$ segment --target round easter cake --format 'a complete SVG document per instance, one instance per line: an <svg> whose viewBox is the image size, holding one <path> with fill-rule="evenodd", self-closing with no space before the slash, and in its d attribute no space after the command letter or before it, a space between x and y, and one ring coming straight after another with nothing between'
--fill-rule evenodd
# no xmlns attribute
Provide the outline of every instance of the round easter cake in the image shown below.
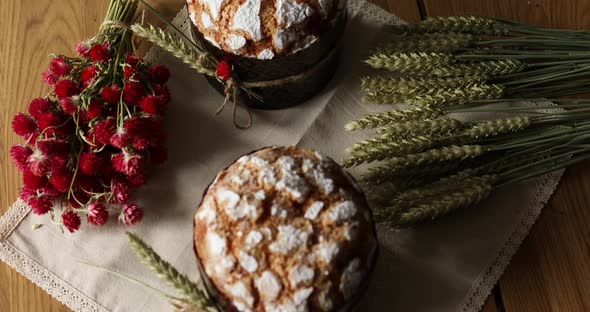
<svg viewBox="0 0 590 312"><path fill-rule="evenodd" d="M245 99L251 106L268 109L282 108L296 104L310 97L319 91L331 78L336 68L339 48L337 44L343 32L346 18L345 0L186 0L194 37L203 44L210 53L220 60L230 60L237 78L245 82L264 82L281 80L281 83L257 88L256 92L263 97L262 103ZM223 85L215 79L208 79L219 91L223 93ZM299 79L291 79L297 75Z"/></svg>
<svg viewBox="0 0 590 312"><path fill-rule="evenodd" d="M219 174L206 192L195 216L194 233L195 250L202 276L208 289L223 311L346 311L357 302L365 288L376 258L377 243L372 216L365 199L353 180L332 160L313 151L291 147L271 147L243 156Z"/></svg>

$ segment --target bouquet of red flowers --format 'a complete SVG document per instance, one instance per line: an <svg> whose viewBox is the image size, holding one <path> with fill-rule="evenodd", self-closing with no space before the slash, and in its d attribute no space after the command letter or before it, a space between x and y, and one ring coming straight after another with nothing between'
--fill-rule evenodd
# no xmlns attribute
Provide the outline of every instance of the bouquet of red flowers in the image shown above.
<svg viewBox="0 0 590 312"><path fill-rule="evenodd" d="M23 175L24 184L19 196L27 202L36 214L49 214L51 219L71 232L78 230L81 224L81 216L85 216L89 224L100 225L107 223L110 214L117 214L119 223L130 225L139 222L143 216L143 210L130 200L130 191L146 183L147 175L146 169L149 163L160 164L166 160L166 151L164 147L163 115L167 104L170 100L170 93L165 85L170 75L168 69L162 65L150 65L133 53L131 34L127 26L133 20L137 7L137 0L111 0L105 20L97 36L76 45L77 57L54 56L42 79L54 89L46 96L32 100L28 108L28 114L20 113L15 116L12 123L13 130L25 139L25 143L11 147L11 156Z"/></svg>

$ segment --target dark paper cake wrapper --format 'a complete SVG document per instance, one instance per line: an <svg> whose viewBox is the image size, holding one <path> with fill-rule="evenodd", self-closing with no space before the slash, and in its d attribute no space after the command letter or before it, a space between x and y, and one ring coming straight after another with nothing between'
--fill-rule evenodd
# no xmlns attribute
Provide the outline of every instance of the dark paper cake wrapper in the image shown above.
<svg viewBox="0 0 590 312"><path fill-rule="evenodd" d="M268 60L262 60L235 55L224 51L214 46L204 38L195 25L191 22L191 32L194 38L203 44L207 51L220 60L229 54L231 56L234 73L242 82L257 82L281 79L301 74L313 68L313 70L307 78L274 86L251 88L254 92L261 96L261 101L241 92L241 102L252 108L272 110L285 108L296 105L310 98L323 89L333 76L337 68L341 48L339 44L346 25L347 12L344 8L334 19L329 28L319 36L318 40L308 47L295 53L278 57ZM225 96L223 84L213 77L206 76L209 83L221 94Z"/></svg>
<svg viewBox="0 0 590 312"><path fill-rule="evenodd" d="M217 307L222 312L238 312L229 299L224 296L216 287L207 274L203 266L197 250L196 243L193 235L193 248L196 258L197 270L204 287L206 291ZM334 312L353 312L357 311L361 301L368 289L371 280L372 280L380 251L379 243L377 243L370 266L369 271L364 278L355 295L347 302L345 306ZM214 182L216 178L214 178L205 189L202 196L201 201L197 207L197 209L201 206L202 200L205 196ZM349 177L356 187L360 189L356 180L350 173L344 171ZM240 157L253 154L260 150L271 147L273 146L268 146L251 152ZM236 160L220 171L225 170L235 163L237 159ZM376 226L373 221L373 230L376 234ZM370 208L371 220L374 220ZM363 192L362 195L366 203L366 198ZM195 222L193 222L193 230L195 227Z"/></svg>

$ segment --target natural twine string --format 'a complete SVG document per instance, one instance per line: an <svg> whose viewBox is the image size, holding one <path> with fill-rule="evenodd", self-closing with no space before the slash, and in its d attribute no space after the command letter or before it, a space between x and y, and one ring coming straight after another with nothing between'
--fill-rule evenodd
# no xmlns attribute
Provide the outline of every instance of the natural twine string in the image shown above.
<svg viewBox="0 0 590 312"><path fill-rule="evenodd" d="M326 62L330 60L333 55L338 51L339 44L336 44L322 59L306 70L300 73L282 78L272 80L249 82L240 82L233 78L228 79L225 83L225 90L224 88L225 98L221 106L217 109L216 114L221 113L228 101L232 101L233 105L232 112L233 122L236 127L240 129L248 129L252 124L252 115L250 110L247 105L243 105L246 112L248 120L246 124L242 125L237 122L237 113L239 94L240 88L261 88L274 87L297 82L307 79L316 73ZM204 61L210 54L206 52L199 56L199 62L204 66Z"/></svg>

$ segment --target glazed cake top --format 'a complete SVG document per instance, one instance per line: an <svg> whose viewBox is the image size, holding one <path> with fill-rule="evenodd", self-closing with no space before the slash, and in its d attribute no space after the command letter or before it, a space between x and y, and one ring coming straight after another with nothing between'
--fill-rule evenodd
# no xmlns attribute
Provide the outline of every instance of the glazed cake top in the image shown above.
<svg viewBox="0 0 590 312"><path fill-rule="evenodd" d="M305 48L317 40L320 34L334 18L345 4L347 0L187 0L189 16L198 29L209 42L227 52L243 56L261 59L272 59L277 56L289 54Z"/></svg>
<svg viewBox="0 0 590 312"><path fill-rule="evenodd" d="M363 197L355 185L334 161L311 151L289 147L266 149L244 156L220 173L205 195L195 217L195 244L200 261L208 277L224 297L239 311L332 311L340 308L356 294L361 283L368 274L376 248L376 240L370 212Z"/></svg>

